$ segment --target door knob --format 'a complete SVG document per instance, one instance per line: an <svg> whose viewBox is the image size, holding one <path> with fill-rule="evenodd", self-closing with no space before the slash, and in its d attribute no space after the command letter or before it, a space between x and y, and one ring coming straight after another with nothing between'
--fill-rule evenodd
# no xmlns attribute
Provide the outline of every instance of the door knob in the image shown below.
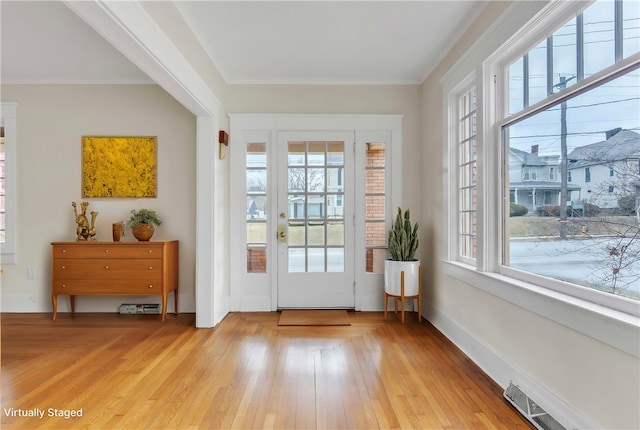
<svg viewBox="0 0 640 430"><path fill-rule="evenodd" d="M282 224L278 226L278 241L281 243L285 243L287 239L287 226L283 224Z"/></svg>

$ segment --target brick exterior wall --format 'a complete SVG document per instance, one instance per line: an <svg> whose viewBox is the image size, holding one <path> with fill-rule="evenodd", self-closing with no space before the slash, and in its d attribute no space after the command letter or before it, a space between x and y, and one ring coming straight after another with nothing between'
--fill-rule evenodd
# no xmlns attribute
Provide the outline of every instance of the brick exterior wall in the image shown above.
<svg viewBox="0 0 640 430"><path fill-rule="evenodd" d="M386 215L385 210L386 206L385 191L385 148L380 149L367 149L366 155L365 202L365 222L366 246L386 246L386 230L385 223ZM372 249L370 248L366 250L366 271L369 273L381 273L386 255L386 249Z"/></svg>
<svg viewBox="0 0 640 430"><path fill-rule="evenodd" d="M266 273L267 261L265 248L248 248L247 251L247 273Z"/></svg>

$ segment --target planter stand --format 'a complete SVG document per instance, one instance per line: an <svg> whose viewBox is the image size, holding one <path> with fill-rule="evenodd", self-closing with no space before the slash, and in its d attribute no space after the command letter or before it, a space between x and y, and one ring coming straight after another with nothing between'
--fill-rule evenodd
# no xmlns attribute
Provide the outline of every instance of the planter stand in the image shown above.
<svg viewBox="0 0 640 430"><path fill-rule="evenodd" d="M398 301L401 301L401 321L404 325L405 299L417 299L418 309L418 318L421 323L421 300L420 298L421 284L420 280L421 276L421 269L422 268L418 267L418 291L417 295L405 296L404 291L404 280L405 272L401 271L400 275L401 293L400 295L395 295L391 294L385 291L384 315L385 321L387 316L388 302L388 298L393 298L394 302L394 307L396 315L398 312Z"/></svg>

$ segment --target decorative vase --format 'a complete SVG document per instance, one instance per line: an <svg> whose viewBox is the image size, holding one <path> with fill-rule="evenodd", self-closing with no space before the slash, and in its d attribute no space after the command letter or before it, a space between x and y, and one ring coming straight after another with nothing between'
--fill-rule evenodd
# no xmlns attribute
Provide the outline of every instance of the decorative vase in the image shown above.
<svg viewBox="0 0 640 430"><path fill-rule="evenodd" d="M124 226L123 222L119 222L117 223L113 223L112 226L112 233L113 241L115 242L119 242L121 238L124 234Z"/></svg>
<svg viewBox="0 0 640 430"><path fill-rule="evenodd" d="M141 225L132 228L132 233L135 238L140 241L149 241L153 235L155 230L153 226L146 224L139 224Z"/></svg>
<svg viewBox="0 0 640 430"><path fill-rule="evenodd" d="M385 260L385 270L384 274L385 292L395 296L401 296L401 272L404 272L404 297L418 295L419 289L419 273L420 261L401 261Z"/></svg>

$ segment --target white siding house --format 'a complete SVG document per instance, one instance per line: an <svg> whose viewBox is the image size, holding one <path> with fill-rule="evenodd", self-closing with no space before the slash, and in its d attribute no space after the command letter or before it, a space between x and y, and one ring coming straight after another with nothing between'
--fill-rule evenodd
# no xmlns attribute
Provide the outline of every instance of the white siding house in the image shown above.
<svg viewBox="0 0 640 430"><path fill-rule="evenodd" d="M618 128L606 132L606 137L604 141L578 147L568 154L569 164L568 170L571 185L580 187L582 197L587 202L606 209L618 208L619 197L637 194L640 188L640 135L632 131Z"/></svg>
<svg viewBox="0 0 640 430"><path fill-rule="evenodd" d="M541 206L559 206L561 184L559 160L559 155L552 155L544 156L539 154L535 145L530 153L513 148L509 149L509 173L510 203L525 206L531 214ZM574 185L568 184L568 201L572 196L572 192L579 192L580 188Z"/></svg>

